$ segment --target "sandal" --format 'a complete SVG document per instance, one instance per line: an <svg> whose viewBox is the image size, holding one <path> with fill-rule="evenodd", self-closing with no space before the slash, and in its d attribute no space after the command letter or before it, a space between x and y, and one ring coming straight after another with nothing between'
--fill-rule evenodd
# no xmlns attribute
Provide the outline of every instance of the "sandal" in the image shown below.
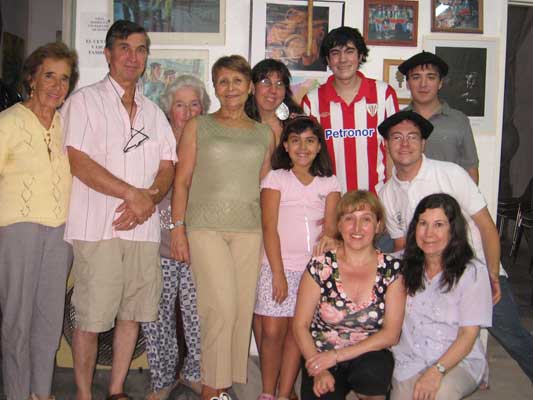
<svg viewBox="0 0 533 400"><path fill-rule="evenodd" d="M265 393L261 393L257 399L258 400L276 400L276 397L273 395Z"/></svg>
<svg viewBox="0 0 533 400"><path fill-rule="evenodd" d="M111 396L111 394L106 397L106 400L131 400L130 398L126 393L122 392L123 393L113 394Z"/></svg>

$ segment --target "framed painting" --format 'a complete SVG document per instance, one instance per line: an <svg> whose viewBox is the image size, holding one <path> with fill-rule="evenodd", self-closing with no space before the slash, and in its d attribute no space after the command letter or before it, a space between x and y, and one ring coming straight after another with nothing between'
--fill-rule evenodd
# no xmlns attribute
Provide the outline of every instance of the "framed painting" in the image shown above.
<svg viewBox="0 0 533 400"><path fill-rule="evenodd" d="M378 0L365 0L364 5L364 23L363 30L365 42L370 45L393 46L417 46L418 16L418 2L412 1Z"/></svg>
<svg viewBox="0 0 533 400"><path fill-rule="evenodd" d="M398 66L405 60L395 59L384 59L383 64L383 80L393 87L397 95L398 100L399 104L408 104L411 99L410 91L407 87L407 82L404 75L398 70Z"/></svg>
<svg viewBox="0 0 533 400"><path fill-rule="evenodd" d="M144 27L149 34L153 44L185 44L220 45L225 43L225 0L108 0L110 16L114 20L123 19L133 21Z"/></svg>
<svg viewBox="0 0 533 400"><path fill-rule="evenodd" d="M251 5L250 46L250 61L253 67L258 61L268 58L272 58L282 61L291 71L308 72L315 77L317 73L326 72L326 64L319 58L319 51L322 41L327 33L332 29L343 25L344 15L344 1L314 1L311 22L308 17L308 1L298 0L252 0ZM308 44L311 37L310 47Z"/></svg>
<svg viewBox="0 0 533 400"><path fill-rule="evenodd" d="M449 66L449 71L443 82L443 86L439 94L450 106L460 110L468 116L472 125L484 132L495 132L496 98L496 86L493 82L498 82L498 48L499 42L497 38L481 38L470 40L452 38L448 39L440 37L436 38L428 37L424 39L424 50L430 51L436 54L447 62Z"/></svg>
<svg viewBox="0 0 533 400"><path fill-rule="evenodd" d="M483 33L483 0L431 0L431 32L474 33Z"/></svg>
<svg viewBox="0 0 533 400"><path fill-rule="evenodd" d="M195 76L204 82L207 82L208 77L209 59L207 50L163 50L155 49L151 51L148 59L145 73L142 78L143 92L146 96L159 105L161 96L169 85L178 77L186 74Z"/></svg>

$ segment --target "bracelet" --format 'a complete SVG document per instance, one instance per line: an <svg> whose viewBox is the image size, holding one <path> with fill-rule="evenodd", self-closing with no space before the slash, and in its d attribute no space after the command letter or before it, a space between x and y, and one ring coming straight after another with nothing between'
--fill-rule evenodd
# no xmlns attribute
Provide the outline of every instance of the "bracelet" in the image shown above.
<svg viewBox="0 0 533 400"><path fill-rule="evenodd" d="M179 226L185 226L185 222L182 220L178 220L173 223L171 222L169 225L169 230L172 230Z"/></svg>
<svg viewBox="0 0 533 400"><path fill-rule="evenodd" d="M338 363L338 356L337 349L334 348L333 350L335 357L335 365L339 364Z"/></svg>

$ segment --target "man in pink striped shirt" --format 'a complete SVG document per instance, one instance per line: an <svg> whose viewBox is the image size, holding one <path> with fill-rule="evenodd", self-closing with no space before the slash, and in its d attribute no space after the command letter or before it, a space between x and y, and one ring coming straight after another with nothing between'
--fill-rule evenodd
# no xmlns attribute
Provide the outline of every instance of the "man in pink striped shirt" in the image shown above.
<svg viewBox="0 0 533 400"><path fill-rule="evenodd" d="M302 101L304 111L318 120L324 129L328 152L333 162L334 172L339 180L343 193L350 190L365 189L377 193L390 173L384 142L377 131L377 126L385 119L398 111L398 102L394 89L384 82L365 77L358 69L366 61L369 51L359 30L349 27L341 27L330 31L322 43L320 51L320 55L327 63L333 74L325 84L307 94Z"/></svg>
<svg viewBox="0 0 533 400"><path fill-rule="evenodd" d="M72 300L76 313L76 326L73 336L73 358L78 400L90 400L92 378L96 362L98 333L115 327L113 345L113 360L108 400L128 399L123 387L137 339L138 323L156 320L162 284L159 256L160 224L156 206L166 194L173 179L176 142L168 121L158 106L137 90L137 83L145 68L149 47L149 39L143 27L131 22L119 20L112 25L106 37L106 47L104 51L110 72L99 82L81 89L69 97L62 110L64 118L65 144L74 178L64 238L73 244L74 258L73 268L74 288Z"/></svg>

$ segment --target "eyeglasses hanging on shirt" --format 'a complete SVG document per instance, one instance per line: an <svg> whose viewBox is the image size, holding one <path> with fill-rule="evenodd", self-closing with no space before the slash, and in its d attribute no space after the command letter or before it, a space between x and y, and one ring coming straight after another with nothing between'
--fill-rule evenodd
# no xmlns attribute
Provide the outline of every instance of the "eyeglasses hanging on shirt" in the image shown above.
<svg viewBox="0 0 533 400"><path fill-rule="evenodd" d="M141 146L145 141L149 139L149 136L147 135L143 132L144 128L143 126L140 130L134 129L136 128L131 127L130 130L130 138L127 142L123 149L123 152L126 153L136 148Z"/></svg>
<svg viewBox="0 0 533 400"><path fill-rule="evenodd" d="M133 111L135 94L136 88L133 95L132 104L128 113L130 121L130 137L123 148L123 152L126 153L140 146L149 139L149 136L143 132L144 127L140 128L139 130L133 127L132 115ZM119 98L121 102L127 111L127 107L123 99L118 92L109 75L108 76L109 82L110 82L115 92Z"/></svg>

